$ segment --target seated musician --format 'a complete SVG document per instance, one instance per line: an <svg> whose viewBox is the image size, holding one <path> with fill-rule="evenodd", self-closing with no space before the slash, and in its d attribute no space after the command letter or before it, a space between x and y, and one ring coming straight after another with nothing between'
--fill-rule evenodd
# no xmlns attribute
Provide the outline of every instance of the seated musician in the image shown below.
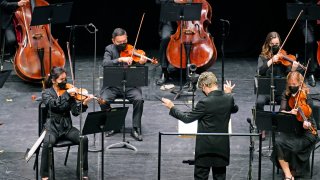
<svg viewBox="0 0 320 180"><path fill-rule="evenodd" d="M302 132L292 133L281 133L276 139L274 146L274 151L272 152L271 159L274 163L281 167L284 173L284 180L292 180L296 177L300 177L302 176L309 175L309 157L312 150L318 138L315 122L312 116L311 111L310 103L307 103L309 100L307 96L309 90L304 83L304 78L299 72L295 71L296 72L290 72L287 77L287 82L286 89L282 96L280 111L297 115L298 120L299 120L298 116L302 113L298 109L299 107L305 116L306 114L306 120L301 119L303 128ZM295 106L295 101L299 98L299 102Z"/></svg>
<svg viewBox="0 0 320 180"><path fill-rule="evenodd" d="M112 44L108 45L105 49L104 58L101 66L124 66L139 65L145 64L147 60L143 57L137 62L133 61L132 56L126 57L120 57L121 51L125 50L127 46L127 34L125 30L121 28L115 28L112 34ZM141 119L143 111L143 105L144 101L142 97L142 91L140 87L127 87L126 90L125 95L128 100L133 103L133 110L132 125L133 129L132 130L131 135L135 140L139 141L143 140L141 133ZM121 98L123 94L122 87L113 87L103 86L100 92L100 97L109 102L113 101L117 98ZM109 136L113 135L115 132L119 132L119 130L112 130L106 133L106 135ZM100 106L102 110L106 110L109 108L108 105L102 104Z"/></svg>
<svg viewBox="0 0 320 180"><path fill-rule="evenodd" d="M258 66L257 70L258 76L263 76L270 77L272 72L272 63L273 65L273 71L274 77L280 78L285 77L289 72L298 70L301 71L301 68L298 67L299 63L295 61L291 64L293 65L286 66L281 63L280 60L282 58L282 54L280 52L278 53L281 42L280 35L276 32L269 32L263 44L261 52L258 59ZM257 96L256 105L256 110L260 110L262 111L264 110L264 106L269 102L271 98L270 95L259 95ZM279 105L281 100L281 95L277 95L275 96L275 100ZM266 132L262 131L262 135L263 141L265 138L265 133Z"/></svg>
<svg viewBox="0 0 320 180"><path fill-rule="evenodd" d="M15 11L20 7L25 6L28 2L29 4L29 0L11 1L4 0L0 0L0 35L1 49L2 51L2 46L5 41L6 46L6 50L7 48L11 54L14 54L15 49L14 45L16 42L16 35L14 30L13 17Z"/></svg>
<svg viewBox="0 0 320 180"><path fill-rule="evenodd" d="M81 106L81 102L77 102L73 97L76 92L76 88L71 88L66 90L66 69L59 67L53 67L48 78L47 79L45 85L45 89L42 94L42 98L43 102L48 110L48 119L45 125L47 132L44 138L42 151L41 162L40 174L43 180L48 179L49 173L48 175L49 168L48 163L48 159L49 147L54 145L59 138L64 138L70 140L75 143L80 144L80 131L76 128L72 126L72 121L70 111L74 116L78 116L82 112L86 111L88 103L93 99L93 95L89 95L87 98L82 101L82 108ZM83 179L88 179L88 138L84 135L83 142L83 172L84 174ZM80 149L80 145L78 149L77 170L77 176L80 177L80 161L79 157Z"/></svg>

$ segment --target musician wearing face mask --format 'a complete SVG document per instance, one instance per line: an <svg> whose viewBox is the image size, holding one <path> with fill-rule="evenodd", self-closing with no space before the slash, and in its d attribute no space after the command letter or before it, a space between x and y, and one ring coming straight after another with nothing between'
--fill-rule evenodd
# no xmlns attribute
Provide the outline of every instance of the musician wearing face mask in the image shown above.
<svg viewBox="0 0 320 180"><path fill-rule="evenodd" d="M299 71L303 71L303 70L297 61L293 61L292 65L287 66L281 63L279 59L283 58L283 54L279 52L279 49L281 45L281 40L280 35L276 32L269 32L262 47L262 50L258 58L258 65L257 70L258 76L271 77L272 69L272 64L273 66L273 72L274 78L281 78L286 77L286 76L289 72L298 70ZM264 95L258 94L256 102L256 110L260 110L262 111L264 110L264 106L269 102L270 102L270 95ZM276 95L275 100L277 104L280 104L281 99L281 95ZM264 141L265 138L265 133L263 130L262 135Z"/></svg>
<svg viewBox="0 0 320 180"><path fill-rule="evenodd" d="M140 58L139 62L133 61L132 57L120 57L121 51L125 50L128 42L127 38L127 34L125 30L121 28L115 28L112 34L112 44L108 45L105 49L104 58L101 66L129 66L137 64L145 64L147 60L144 58ZM131 134L134 139L138 141L142 141L143 139L141 133L141 119L143 111L143 105L144 101L142 97L142 91L140 87L127 87L125 93L128 100L133 103L133 111L132 124L133 128ZM103 86L100 92L101 97L108 102L112 102L117 98L122 98L123 92L121 87L115 87ZM121 130L116 129L106 132L106 136L111 136L115 133ZM107 110L110 106L103 104L100 106L102 110Z"/></svg>
<svg viewBox="0 0 320 180"><path fill-rule="evenodd" d="M292 119L298 121L298 117L299 113L303 112L307 119L301 119L302 123L301 131L293 133L281 133L276 139L274 146L274 151L272 152L271 159L275 164L283 170L284 176L284 180L293 180L297 177L302 177L306 176L309 178L310 173L309 160L310 155L318 138L315 121L312 115L312 101L308 96L309 90L304 83L304 78L298 71L288 73L287 80L286 89L282 96L280 108L280 112L288 113L296 115L297 119ZM297 105L295 108L296 101L298 101Z"/></svg>
<svg viewBox="0 0 320 180"><path fill-rule="evenodd" d="M62 138L67 139L75 143L80 144L80 131L72 125L71 113L73 116L77 116L86 111L88 107L88 103L93 99L93 95L90 95L85 99L81 102L77 102L75 98L73 98L77 92L75 88L66 89L66 69L59 67L53 67L48 78L46 79L45 86L46 89L42 92L42 97L43 103L48 111L48 119L45 124L45 128L47 132L44 138L43 143L41 162L40 174L43 180L47 180L49 175L49 169L48 160L49 148L54 146L58 139ZM83 142L83 179L88 179L88 138L84 135ZM77 170L77 176L80 177L80 145L78 149Z"/></svg>

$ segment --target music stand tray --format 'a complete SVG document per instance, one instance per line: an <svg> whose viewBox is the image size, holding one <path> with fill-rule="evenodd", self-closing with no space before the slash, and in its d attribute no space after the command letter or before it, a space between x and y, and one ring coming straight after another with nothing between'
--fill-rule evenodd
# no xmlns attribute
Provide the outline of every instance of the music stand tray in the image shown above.
<svg viewBox="0 0 320 180"><path fill-rule="evenodd" d="M111 108L110 111L103 111L89 112L86 119L82 132L83 135L91 134L108 131L108 130L119 129L121 128L125 120L126 115L128 110L128 107L114 107L116 108ZM100 128L103 126L103 129Z"/></svg>
<svg viewBox="0 0 320 180"><path fill-rule="evenodd" d="M125 80L125 86L128 87L135 87L148 86L148 67L146 66L132 66L125 68L127 67L119 66L104 66L103 79L103 86L106 87L106 86L121 87L123 86L123 80Z"/></svg>
<svg viewBox="0 0 320 180"><path fill-rule="evenodd" d="M301 122L297 120L295 115L287 113L278 112L274 113L270 111L261 111L257 110L256 113L256 125L258 130L267 130L271 131L289 133L293 133L302 132L302 122Z"/></svg>
<svg viewBox="0 0 320 180"><path fill-rule="evenodd" d="M315 20L320 19L320 6L311 4L290 3L289 3L287 3L287 18L290 19L296 19L301 11L302 9L303 11L303 12L300 17L301 20Z"/></svg>
<svg viewBox="0 0 320 180"><path fill-rule="evenodd" d="M165 3L161 5L160 16L160 20L161 22L170 21L177 21L181 20L188 21L196 20L200 20L201 17L202 3L185 3L181 4L171 3Z"/></svg>
<svg viewBox="0 0 320 180"><path fill-rule="evenodd" d="M2 70L4 71L0 71L0 87L1 89L8 78L12 70Z"/></svg>
<svg viewBox="0 0 320 180"><path fill-rule="evenodd" d="M101 179L104 179L104 149L104 132L108 130L112 130L112 129L116 128L120 129L124 123L125 119L128 109L128 107L118 107L114 108L110 108L112 109L109 111L103 111L89 112L88 114L82 130L82 135L92 134L100 132L101 134L101 164L102 162L101 169Z"/></svg>
<svg viewBox="0 0 320 180"><path fill-rule="evenodd" d="M271 78L267 77L255 77L255 84L254 91L256 95L257 91L259 95L270 95L270 90L271 92L270 86L271 82ZM282 94L286 88L286 78L274 78L275 94L276 95L282 95Z"/></svg>
<svg viewBox="0 0 320 180"><path fill-rule="evenodd" d="M73 2L66 2L68 3L51 4L47 6L38 6L34 7L32 15L31 26L41 25L46 24L52 24L65 23L69 21L71 13Z"/></svg>

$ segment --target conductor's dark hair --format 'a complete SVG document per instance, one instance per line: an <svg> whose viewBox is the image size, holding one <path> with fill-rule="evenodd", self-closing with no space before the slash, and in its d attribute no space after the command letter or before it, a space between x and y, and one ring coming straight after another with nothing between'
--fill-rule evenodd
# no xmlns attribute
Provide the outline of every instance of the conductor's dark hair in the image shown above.
<svg viewBox="0 0 320 180"><path fill-rule="evenodd" d="M49 88L52 87L53 83L52 84L52 80L56 80L61 74L66 73L66 70L64 68L60 67L53 67L51 70L50 74L48 76L45 81L45 88Z"/></svg>
<svg viewBox="0 0 320 180"><path fill-rule="evenodd" d="M115 28L112 34L112 38L115 38L117 36L127 35L126 31L124 29L120 28L116 28L116 30Z"/></svg>

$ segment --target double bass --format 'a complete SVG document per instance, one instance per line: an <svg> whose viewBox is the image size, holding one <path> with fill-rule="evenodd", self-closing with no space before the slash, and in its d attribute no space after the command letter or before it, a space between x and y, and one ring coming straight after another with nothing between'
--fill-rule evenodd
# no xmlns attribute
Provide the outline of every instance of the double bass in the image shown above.
<svg viewBox="0 0 320 180"><path fill-rule="evenodd" d="M30 26L32 17L32 13L33 7L38 6L46 6L50 4L43 0L30 0L30 3L23 7L19 7L15 13L14 21L17 34L21 35L20 41L18 41L18 47L14 59L14 68L18 76L22 79L29 82L38 82L43 81L47 74L50 73L50 69L55 66L64 67L65 63L65 57L64 53L62 49L59 45L56 39L55 40L51 34L49 24L34 26Z"/></svg>
<svg viewBox="0 0 320 180"><path fill-rule="evenodd" d="M178 24L175 34L171 35L166 52L167 58L170 64L177 68L186 68L187 63L194 64L197 68L197 72L201 72L206 70L213 65L217 58L217 51L212 37L208 31L208 27L211 23L212 13L212 9L209 3L205 0L193 0L192 3L202 3L201 19L197 21L187 21L177 22ZM181 48L182 44L184 45L182 48L182 56L180 59ZM181 22L182 23L182 30L181 27ZM188 60L189 57L189 63Z"/></svg>

